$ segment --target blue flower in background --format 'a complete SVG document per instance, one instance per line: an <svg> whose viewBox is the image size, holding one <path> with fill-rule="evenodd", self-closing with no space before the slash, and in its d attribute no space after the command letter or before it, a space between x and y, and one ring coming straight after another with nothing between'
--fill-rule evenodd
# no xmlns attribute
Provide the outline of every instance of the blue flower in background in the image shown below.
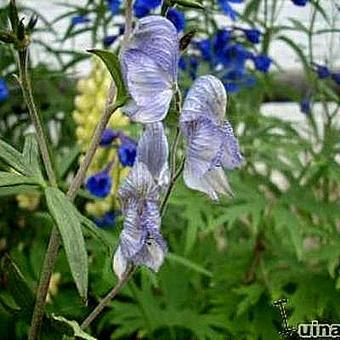
<svg viewBox="0 0 340 340"><path fill-rule="evenodd" d="M103 44L105 47L109 47L110 46L117 40L118 36L116 35L109 35L103 38Z"/></svg>
<svg viewBox="0 0 340 340"><path fill-rule="evenodd" d="M87 23L91 21L88 17L81 15L76 16L72 17L71 22L72 26L75 26L81 24Z"/></svg>
<svg viewBox="0 0 340 340"><path fill-rule="evenodd" d="M266 73L268 72L272 62L272 59L266 55L261 54L261 55L254 56L252 57L256 70L260 71L261 72Z"/></svg>
<svg viewBox="0 0 340 340"><path fill-rule="evenodd" d="M116 219L117 215L115 212L108 212L103 215L103 216L94 218L94 221L98 227L103 228L111 228L115 227L116 223Z"/></svg>
<svg viewBox="0 0 340 340"><path fill-rule="evenodd" d="M183 31L185 27L186 21L184 13L177 10L173 8L172 8L168 10L167 14L167 18L173 23L177 30L179 32Z"/></svg>
<svg viewBox="0 0 340 340"><path fill-rule="evenodd" d="M161 5L162 0L136 0L134 3L133 7L134 13L137 18L141 18L149 14L151 10L155 9L156 8Z"/></svg>
<svg viewBox="0 0 340 340"><path fill-rule="evenodd" d="M234 21L235 21L238 15L236 11L234 10L230 4L231 3L242 3L245 1L243 0L218 0L218 3L222 11L227 15Z"/></svg>
<svg viewBox="0 0 340 340"><path fill-rule="evenodd" d="M293 3L298 6L304 6L311 0L292 0Z"/></svg>
<svg viewBox="0 0 340 340"><path fill-rule="evenodd" d="M329 77L331 74L331 73L328 67L326 66L314 63L313 64L315 67L314 71L315 71L320 79L324 79Z"/></svg>
<svg viewBox="0 0 340 340"><path fill-rule="evenodd" d="M212 57L212 47L211 40L209 39L205 39L198 41L196 44L196 46L200 52L203 59L203 60L210 61Z"/></svg>
<svg viewBox="0 0 340 340"><path fill-rule="evenodd" d="M0 102L3 101L5 101L9 96L9 90L6 82L4 78L0 77Z"/></svg>
<svg viewBox="0 0 340 340"><path fill-rule="evenodd" d="M232 93L238 92L242 89L240 88L245 86L248 87L255 85L256 81L255 77L252 77L254 76L248 74L244 68L240 68L238 69L236 68L229 71L224 75L222 79L224 85L227 92Z"/></svg>
<svg viewBox="0 0 340 340"><path fill-rule="evenodd" d="M257 29L245 29L243 30L245 34L248 41L252 43L257 44L260 42L261 36L261 32Z"/></svg>
<svg viewBox="0 0 340 340"><path fill-rule="evenodd" d="M336 83L336 84L340 85L340 72L336 72L338 73L332 73L332 78Z"/></svg>
<svg viewBox="0 0 340 340"><path fill-rule="evenodd" d="M311 100L309 96L307 96L303 98L300 103L300 111L305 114L308 115L310 115L311 111Z"/></svg>
<svg viewBox="0 0 340 340"><path fill-rule="evenodd" d="M105 170L89 177L86 182L85 186L88 191L93 195L97 197L103 198L109 195L111 190L112 185L112 181L107 171Z"/></svg>
<svg viewBox="0 0 340 340"><path fill-rule="evenodd" d="M119 13L119 9L121 4L121 0L108 0L107 3L108 1L108 6L112 14L114 15L118 13Z"/></svg>
<svg viewBox="0 0 340 340"><path fill-rule="evenodd" d="M122 144L119 146L118 153L119 160L121 164L122 165L126 167L127 166L131 167L134 165L136 157L137 151L137 143L133 140L128 137L125 136L121 138L121 140Z"/></svg>
<svg viewBox="0 0 340 340"><path fill-rule="evenodd" d="M117 138L118 138L120 134L118 131L114 131L114 130L110 128L106 128L108 129L105 129L102 135L101 141L100 142L100 146L104 146L102 147L108 146Z"/></svg>

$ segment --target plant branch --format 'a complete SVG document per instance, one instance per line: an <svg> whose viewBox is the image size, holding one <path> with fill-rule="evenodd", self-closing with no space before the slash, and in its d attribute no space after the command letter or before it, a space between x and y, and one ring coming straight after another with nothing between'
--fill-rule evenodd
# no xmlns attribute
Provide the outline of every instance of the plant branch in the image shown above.
<svg viewBox="0 0 340 340"><path fill-rule="evenodd" d="M115 287L105 296L95 308L83 322L81 325L81 329L85 329L86 328L91 324L93 320L99 316L99 315L108 304L121 290L127 283L133 275L134 274L136 269L135 267L131 266L125 273L121 280L119 280L119 281Z"/></svg>
<svg viewBox="0 0 340 340"><path fill-rule="evenodd" d="M126 0L125 17L125 26L124 35L123 46L126 46L130 37L132 33L133 15L133 10L132 5L133 1L131 0Z"/></svg>

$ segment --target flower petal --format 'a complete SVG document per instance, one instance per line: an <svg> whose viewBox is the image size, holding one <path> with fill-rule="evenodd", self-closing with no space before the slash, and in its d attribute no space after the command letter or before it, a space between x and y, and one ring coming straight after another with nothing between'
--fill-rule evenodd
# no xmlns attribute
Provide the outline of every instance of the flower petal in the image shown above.
<svg viewBox="0 0 340 340"><path fill-rule="evenodd" d="M132 201L148 200L152 200L157 201L159 197L157 186L154 181L150 172L145 164L141 162L136 162L129 174L121 186L118 192L118 195L120 199L123 212L128 208Z"/></svg>
<svg viewBox="0 0 340 340"><path fill-rule="evenodd" d="M176 83L177 76L179 53L179 40L177 30L171 21L161 16L155 15L151 15L139 20L133 33L132 38L127 47L127 49L136 49L144 53L157 63L165 73L169 76L172 83Z"/></svg>
<svg viewBox="0 0 340 340"><path fill-rule="evenodd" d="M139 142L138 146L137 155L138 161L143 162L147 167L154 179L156 183L160 186L168 184L169 178L168 154L169 152L167 139L164 130L163 124L161 122L146 125L145 131Z"/></svg>
<svg viewBox="0 0 340 340"><path fill-rule="evenodd" d="M113 270L120 280L122 279L125 272L126 272L127 266L128 263L126 258L123 256L120 245L118 247L114 255L113 264Z"/></svg>
<svg viewBox="0 0 340 340"><path fill-rule="evenodd" d="M126 80L128 88L133 100L128 103L128 105L123 108L124 113L130 116L132 120L143 123L151 123L164 119L169 109L169 107L173 93L171 80L167 74L147 55L135 49L131 49L122 53L121 58L124 65Z"/></svg>
<svg viewBox="0 0 340 340"><path fill-rule="evenodd" d="M181 123L184 122L194 120L201 116L211 118L217 123L221 123L225 115L227 100L226 92L222 82L217 78L211 75L207 75L199 78L195 81L188 93L184 103L181 118Z"/></svg>

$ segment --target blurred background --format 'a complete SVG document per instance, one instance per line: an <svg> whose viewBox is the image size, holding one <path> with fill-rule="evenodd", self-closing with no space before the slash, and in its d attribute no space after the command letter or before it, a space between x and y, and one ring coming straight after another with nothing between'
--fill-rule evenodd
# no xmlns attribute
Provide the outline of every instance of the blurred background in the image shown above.
<svg viewBox="0 0 340 340"><path fill-rule="evenodd" d="M340 227L339 184L340 2L335 0L201 0L206 11L175 5L168 13L168 17L175 25L181 37L195 29L195 34L180 61L179 85L184 96L196 77L210 72L222 80L228 93L227 116L238 136L245 163L241 169L228 174L235 198L212 202L202 194L188 190L179 180L162 223L162 230L169 244L169 254L158 275L143 268L91 327L90 333L99 339L278 339L282 325L279 313L272 304L276 299L287 298L288 321L291 326L316 320L327 323L340 323ZM106 48L114 51L119 47L124 29L124 4L117 0L46 1L24 0L18 2L26 23L32 18L39 18L31 37L30 62L34 94L50 137L59 184L66 189L91 139L93 129L104 107L110 80L109 74L102 63L85 51L92 48ZM90 289L88 307L83 304L76 292L63 250L53 275L48 297L47 310L49 315L63 315L66 319L81 321L116 282L111 266L111 258L122 224L116 189L128 172L135 158L135 143L140 135L140 127L119 113L108 123L111 133L127 136L99 148L87 179L109 166L113 184L111 191L104 195L93 192L87 181L76 202L79 209L96 223L100 238L85 234L90 263ZM0 327L3 339L26 339L32 307L29 297L36 287L52 223L39 191L0 197L0 254L2 258L0 277ZM0 43L0 138L21 150L25 135L33 130L19 86L13 74L17 73L13 50L8 44ZM160 1L135 0L134 13L136 19L160 11ZM61 339L60 330L51 320L45 323L43 339ZM7 31L8 1L0 0L0 31ZM171 111L166 120L168 137L171 141L177 120Z"/></svg>

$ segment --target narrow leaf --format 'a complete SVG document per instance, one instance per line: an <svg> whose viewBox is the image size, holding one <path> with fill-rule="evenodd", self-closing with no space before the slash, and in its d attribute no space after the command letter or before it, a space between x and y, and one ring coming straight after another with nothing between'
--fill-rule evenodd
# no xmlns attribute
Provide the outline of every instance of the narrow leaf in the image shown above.
<svg viewBox="0 0 340 340"><path fill-rule="evenodd" d="M61 325L61 326L66 328L64 332L68 334L66 335L72 335L75 337L88 340L95 340L97 339L93 337L85 332L81 329L79 324L75 321L68 320L61 316L57 316L53 314L52 313L53 321L54 319L57 323L56 327Z"/></svg>
<svg viewBox="0 0 340 340"><path fill-rule="evenodd" d="M41 171L40 160L38 143L34 134L30 134L26 136L23 151L23 156L24 160L27 164L32 175L36 176L37 177L42 181L43 181L43 176Z"/></svg>
<svg viewBox="0 0 340 340"><path fill-rule="evenodd" d="M34 297L33 293L31 289L27 283L23 275L17 266L9 256L5 254L3 264L4 273L6 276L8 288L16 304L24 310L31 311L34 304Z"/></svg>
<svg viewBox="0 0 340 340"><path fill-rule="evenodd" d="M13 147L2 140L0 140L0 159L6 163L9 166L19 172L23 174L25 174L27 170L27 168L22 156L21 153L14 148Z"/></svg>
<svg viewBox="0 0 340 340"><path fill-rule="evenodd" d="M0 171L0 187L7 186L14 186L23 184L28 185L38 185L39 183L37 179L36 178L23 176L19 174L7 172Z"/></svg>
<svg viewBox="0 0 340 340"><path fill-rule="evenodd" d="M116 101L117 103L124 102L125 102L128 95L127 96L127 91L124 82L123 77L120 66L120 63L117 55L111 52L103 50L94 49L92 50L88 50L88 52L92 53L98 56L105 64L111 75L112 76L117 88L117 96Z"/></svg>
<svg viewBox="0 0 340 340"><path fill-rule="evenodd" d="M47 187L45 190L45 194L48 207L49 210L56 223L61 236L68 261L75 282L80 295L80 296L86 300L88 285L88 264L85 243L79 218L78 219L79 213L73 205L67 198L63 192L56 188Z"/></svg>

